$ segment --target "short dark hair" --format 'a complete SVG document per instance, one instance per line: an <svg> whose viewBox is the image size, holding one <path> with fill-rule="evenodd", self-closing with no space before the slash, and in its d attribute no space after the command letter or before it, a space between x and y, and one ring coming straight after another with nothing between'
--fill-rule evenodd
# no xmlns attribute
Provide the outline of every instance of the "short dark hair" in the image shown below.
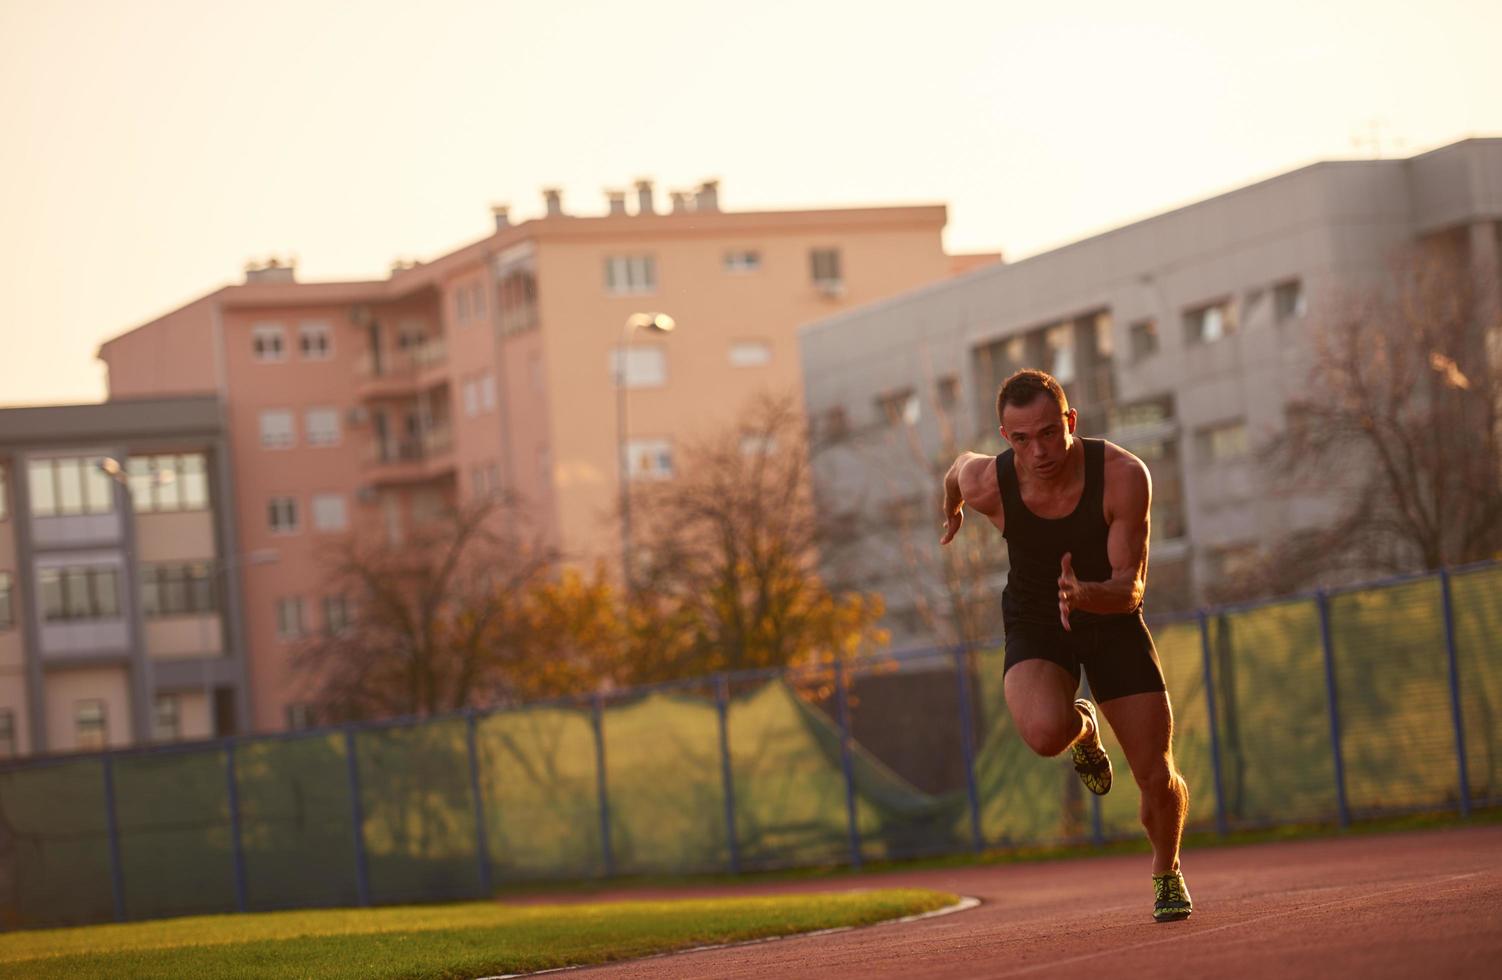
<svg viewBox="0 0 1502 980"><path fill-rule="evenodd" d="M1046 393L1054 399L1063 413L1067 413L1069 409L1067 398L1061 385L1054 377L1043 371L1035 369L1024 369L1012 374L1001 386L997 399L997 415L1000 422L1004 406L1023 407L1030 404L1037 398Z"/></svg>

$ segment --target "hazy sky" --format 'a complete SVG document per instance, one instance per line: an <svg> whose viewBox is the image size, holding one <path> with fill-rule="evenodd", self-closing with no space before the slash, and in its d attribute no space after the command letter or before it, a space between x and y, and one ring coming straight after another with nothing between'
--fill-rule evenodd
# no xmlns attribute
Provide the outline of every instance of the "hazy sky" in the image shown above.
<svg viewBox="0 0 1502 980"><path fill-rule="evenodd" d="M603 212L603 188L653 176L661 192L720 177L727 210L945 201L951 251L1000 250L1015 258L1321 158L1373 154L1351 140L1380 119L1384 155L1406 154L1470 135L1502 135L1502 4L1493 0L1277 0L1231 5L1209 2L900 2L880 0L550 2L106 0L0 0L0 405L102 399L104 373L93 355L98 343L241 275L247 258L295 253L302 279L384 277L394 257L429 258L488 233L490 202L511 202L516 220L541 212L540 187L561 185L570 211Z"/></svg>

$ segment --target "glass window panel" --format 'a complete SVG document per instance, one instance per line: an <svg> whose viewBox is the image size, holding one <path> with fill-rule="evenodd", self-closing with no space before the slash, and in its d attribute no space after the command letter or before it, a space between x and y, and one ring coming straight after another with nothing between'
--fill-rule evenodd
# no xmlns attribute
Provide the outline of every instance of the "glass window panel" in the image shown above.
<svg viewBox="0 0 1502 980"><path fill-rule="evenodd" d="M88 618L92 615L93 606L87 569L65 569L62 573L64 600L64 612L65 618L73 619Z"/></svg>
<svg viewBox="0 0 1502 980"><path fill-rule="evenodd" d="M168 566L161 569L161 587L163 612L170 614L181 614L188 610L188 593L185 575L186 570L180 566Z"/></svg>
<svg viewBox="0 0 1502 980"><path fill-rule="evenodd" d="M85 501L85 512L92 514L112 513L114 509L115 481L100 468L102 458L94 458L82 462L82 472Z"/></svg>
<svg viewBox="0 0 1502 980"><path fill-rule="evenodd" d="M120 603L117 571L112 568L92 569L95 615L104 618L113 618L120 616Z"/></svg>
<svg viewBox="0 0 1502 980"><path fill-rule="evenodd" d="M208 481L205 456L201 454L189 454L181 457L180 484L179 495L181 506L185 509L196 510L208 508Z"/></svg>
<svg viewBox="0 0 1502 980"><path fill-rule="evenodd" d="M140 586L142 614L146 616L155 616L161 614L161 597L158 579L159 569L149 566L142 569Z"/></svg>
<svg viewBox="0 0 1502 980"><path fill-rule="evenodd" d="M127 461L126 468L128 486L134 510L138 512L149 512L154 510L152 476L152 463L150 457L132 457Z"/></svg>
<svg viewBox="0 0 1502 980"><path fill-rule="evenodd" d="M208 565L192 566L189 582L189 609L196 612L213 612L217 607L212 570Z"/></svg>
<svg viewBox="0 0 1502 980"><path fill-rule="evenodd" d="M61 569L44 569L38 574L43 606L43 619L50 621L63 619L66 614Z"/></svg>
<svg viewBox="0 0 1502 980"><path fill-rule="evenodd" d="M38 516L51 516L57 513L56 482L54 460L32 460L28 465L28 480L30 492L32 513Z"/></svg>
<svg viewBox="0 0 1502 980"><path fill-rule="evenodd" d="M58 513L74 515L83 513L83 479L82 475L83 461L76 458L56 460L57 496Z"/></svg>

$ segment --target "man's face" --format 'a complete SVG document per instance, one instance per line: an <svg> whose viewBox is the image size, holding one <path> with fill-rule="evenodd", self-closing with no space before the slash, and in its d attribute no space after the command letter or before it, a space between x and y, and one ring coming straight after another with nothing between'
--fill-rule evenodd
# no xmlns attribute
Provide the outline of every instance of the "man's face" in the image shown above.
<svg viewBox="0 0 1502 980"><path fill-rule="evenodd" d="M1024 406L1006 405L1003 410L1000 432L1011 443L1017 465L1028 473L1049 479L1061 473L1068 453L1072 445L1077 415L1074 409L1063 412L1052 396L1041 394Z"/></svg>

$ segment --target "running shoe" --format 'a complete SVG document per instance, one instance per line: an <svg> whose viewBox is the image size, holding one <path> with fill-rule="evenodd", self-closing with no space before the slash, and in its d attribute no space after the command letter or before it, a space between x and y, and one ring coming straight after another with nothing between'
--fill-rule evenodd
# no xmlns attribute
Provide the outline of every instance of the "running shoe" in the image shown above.
<svg viewBox="0 0 1502 980"><path fill-rule="evenodd" d="M1192 913L1192 901L1181 872L1175 871L1152 875L1155 897L1153 917L1156 922L1166 922L1187 919Z"/></svg>
<svg viewBox="0 0 1502 980"><path fill-rule="evenodd" d="M1074 701L1075 706L1087 719L1090 731L1071 747L1073 766L1086 788L1096 795L1105 795L1112 787L1112 768L1109 758L1102 745L1097 714L1094 706L1087 698Z"/></svg>

